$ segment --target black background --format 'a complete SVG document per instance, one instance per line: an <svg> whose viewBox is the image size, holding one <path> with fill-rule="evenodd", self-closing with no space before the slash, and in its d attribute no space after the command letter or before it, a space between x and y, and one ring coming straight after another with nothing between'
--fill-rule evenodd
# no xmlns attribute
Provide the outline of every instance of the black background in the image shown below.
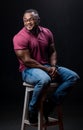
<svg viewBox="0 0 83 130"><path fill-rule="evenodd" d="M40 0L42 1L36 0L22 0L24 1L18 0L11 1L9 0L7 1L3 0L0 4L0 61L0 72L1 77L0 88L0 93L1 109L1 113L6 104L7 105L11 106L15 105L16 106L18 104L23 103L24 93L24 89L22 85L22 82L21 75L18 70L18 65L19 67L18 61L13 49L13 44L12 39L15 34L23 27L22 16L25 10L31 8L38 10L40 17L40 24L43 26L48 28L53 32L55 41L56 49L58 53L58 63L59 65L67 67L75 71L79 74L80 78L80 83L76 87L73 92L71 96L68 100L69 103L75 104L75 107L80 106L78 111L80 111L80 109L83 105L82 101L83 97L83 85L82 81L83 75L83 62L82 53L83 49L82 47L83 37L82 39L83 33L83 14L82 12L83 2L78 0Z"/></svg>

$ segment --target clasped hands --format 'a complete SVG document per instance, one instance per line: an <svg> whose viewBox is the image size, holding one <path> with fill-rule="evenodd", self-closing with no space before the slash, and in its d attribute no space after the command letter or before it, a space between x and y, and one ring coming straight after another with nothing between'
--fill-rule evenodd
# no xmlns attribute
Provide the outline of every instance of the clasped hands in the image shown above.
<svg viewBox="0 0 83 130"><path fill-rule="evenodd" d="M52 80L58 75L56 67L48 67L48 73L52 79Z"/></svg>

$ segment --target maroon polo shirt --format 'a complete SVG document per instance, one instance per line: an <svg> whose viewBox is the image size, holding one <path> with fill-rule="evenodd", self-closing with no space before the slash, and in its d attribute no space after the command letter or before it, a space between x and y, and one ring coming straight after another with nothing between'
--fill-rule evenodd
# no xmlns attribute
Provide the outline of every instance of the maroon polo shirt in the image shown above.
<svg viewBox="0 0 83 130"><path fill-rule="evenodd" d="M48 62L49 57L48 56L50 44L54 44L53 35L51 31L49 29L39 26L39 32L37 36L34 35L24 27L16 34L15 35L13 38L14 51L15 50L29 49L31 55L31 59L32 57L33 59L38 61L39 63L43 64L47 64ZM19 65L20 63L19 70L21 71L25 69L26 68L22 62L23 61L19 60Z"/></svg>

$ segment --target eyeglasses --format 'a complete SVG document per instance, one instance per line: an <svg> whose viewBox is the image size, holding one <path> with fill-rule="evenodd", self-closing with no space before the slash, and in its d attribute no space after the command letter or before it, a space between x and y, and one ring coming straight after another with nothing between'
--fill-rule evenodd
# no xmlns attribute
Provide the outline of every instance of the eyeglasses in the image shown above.
<svg viewBox="0 0 83 130"><path fill-rule="evenodd" d="M32 17L28 19L24 18L23 21L26 22L30 22L34 21L34 18Z"/></svg>

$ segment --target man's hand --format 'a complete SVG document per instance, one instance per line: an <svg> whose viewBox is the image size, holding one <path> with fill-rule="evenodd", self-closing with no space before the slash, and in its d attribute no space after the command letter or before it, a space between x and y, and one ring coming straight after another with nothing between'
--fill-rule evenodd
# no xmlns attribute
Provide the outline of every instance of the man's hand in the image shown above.
<svg viewBox="0 0 83 130"><path fill-rule="evenodd" d="M52 80L56 77L58 73L57 74L57 70L56 67L48 67L48 74L51 76Z"/></svg>

